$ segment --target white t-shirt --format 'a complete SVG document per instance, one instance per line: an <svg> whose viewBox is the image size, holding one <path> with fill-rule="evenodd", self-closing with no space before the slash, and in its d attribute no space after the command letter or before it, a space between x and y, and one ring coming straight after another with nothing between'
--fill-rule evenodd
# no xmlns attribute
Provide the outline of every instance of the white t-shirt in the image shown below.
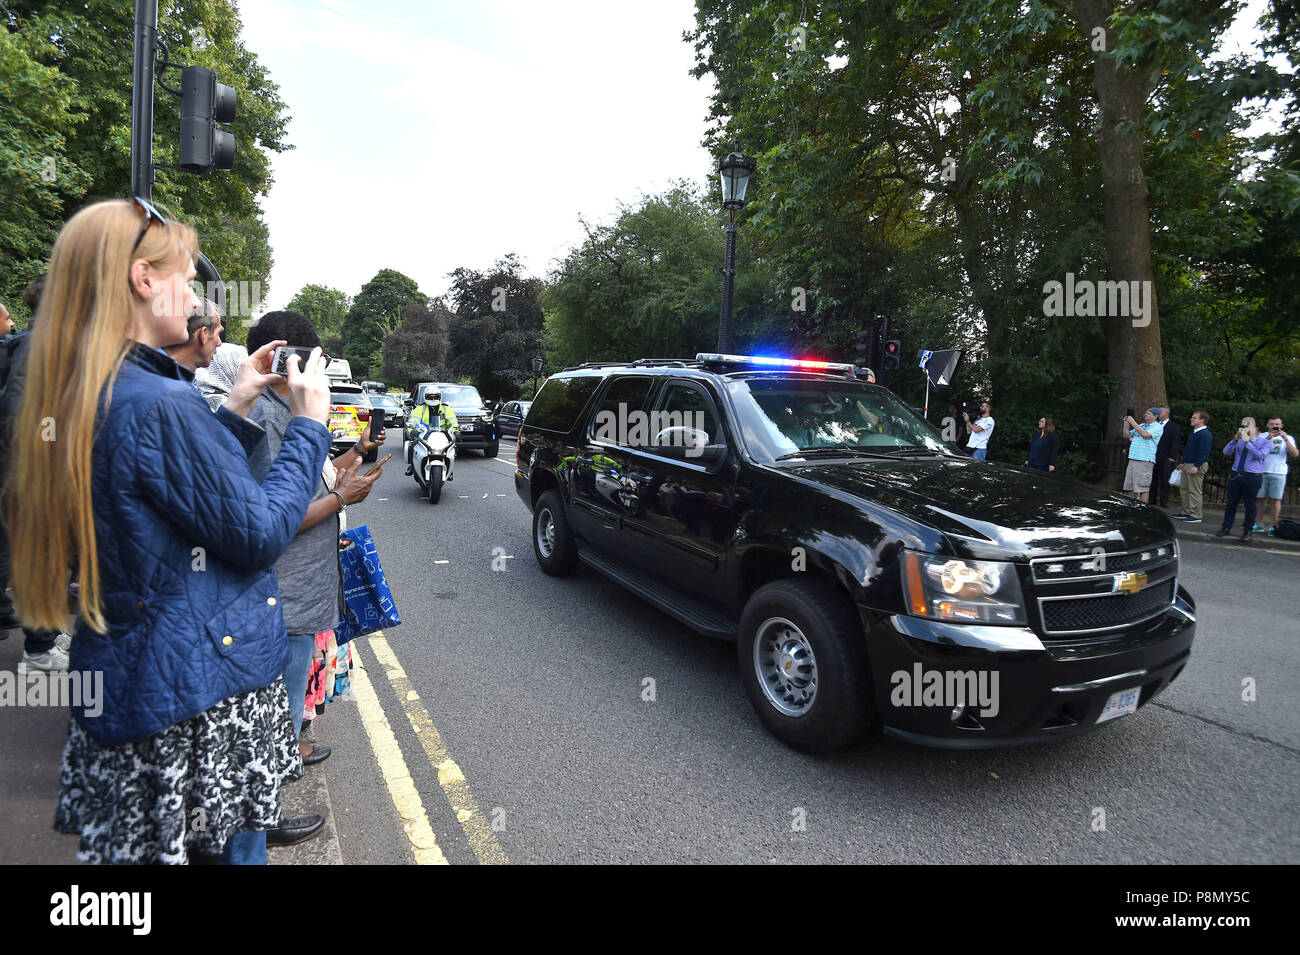
<svg viewBox="0 0 1300 955"><path fill-rule="evenodd" d="M1274 437L1270 434L1266 434L1270 442L1270 449L1265 462L1265 473L1285 475L1288 471L1289 452L1287 446L1296 447L1295 441L1291 435Z"/></svg>
<svg viewBox="0 0 1300 955"><path fill-rule="evenodd" d="M981 417L973 423L983 429L977 432L972 429L968 442L968 448L974 449L987 448L995 423L993 417Z"/></svg>

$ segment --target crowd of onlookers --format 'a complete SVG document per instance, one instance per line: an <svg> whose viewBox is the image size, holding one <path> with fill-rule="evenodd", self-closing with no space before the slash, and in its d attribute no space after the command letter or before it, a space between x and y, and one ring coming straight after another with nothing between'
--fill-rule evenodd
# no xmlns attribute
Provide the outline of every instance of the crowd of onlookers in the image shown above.
<svg viewBox="0 0 1300 955"><path fill-rule="evenodd" d="M1178 487L1183 508L1172 516L1183 523L1202 523L1204 482L1214 445L1208 412L1196 410L1190 416L1186 438L1168 406L1152 406L1145 411L1140 422L1131 414L1123 417L1123 436L1128 443L1127 462L1122 489L1141 501L1168 508L1172 487ZM1222 526L1215 536L1224 537L1231 534L1239 505L1245 510L1241 540L1249 541L1255 532L1274 533L1280 520L1290 459L1300 456L1295 437L1286 432L1281 416L1270 416L1261 432L1254 418L1247 415L1221 453L1231 460ZM975 458L985 461L995 425L990 402L985 401L975 417L952 406L949 413L954 422L960 416L956 434ZM1061 445L1051 417L1040 417L1022 467L1055 472Z"/></svg>
<svg viewBox="0 0 1300 955"><path fill-rule="evenodd" d="M61 768L55 827L80 836L79 856L94 862L260 864L269 846L300 843L324 829L324 816L283 820L280 788L329 755L329 748L300 740L302 723L347 691L351 654L333 638L344 605L339 557L345 507L364 500L381 471L359 472L362 457L384 442L363 434L354 448L330 460L329 395L317 331L304 315L283 311L266 314L249 330L247 349L221 343L223 317L192 291L198 235L142 200L97 202L70 218L55 243L45 279L27 290L33 322L0 342L0 466L6 475L0 556L0 635L20 624L26 637L20 672L103 673L105 693L96 713L74 704ZM271 373L273 350L284 344L315 349L305 365L291 358L287 376Z"/></svg>

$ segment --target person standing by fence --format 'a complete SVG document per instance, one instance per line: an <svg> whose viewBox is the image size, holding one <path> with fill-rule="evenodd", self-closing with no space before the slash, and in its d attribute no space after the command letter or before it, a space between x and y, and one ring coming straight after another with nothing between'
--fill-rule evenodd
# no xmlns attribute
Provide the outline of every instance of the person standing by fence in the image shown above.
<svg viewBox="0 0 1300 955"><path fill-rule="evenodd" d="M1203 484L1213 440L1212 432L1208 429L1209 415L1203 411L1194 411L1190 420L1192 430L1183 453L1183 461L1179 468L1182 472L1181 487L1184 509L1173 517L1186 523L1200 523L1203 518Z"/></svg>
<svg viewBox="0 0 1300 955"><path fill-rule="evenodd" d="M1144 423L1139 425L1131 415L1124 418L1124 436L1130 443L1126 472L1122 489L1144 503L1148 502L1150 489L1156 466L1157 446L1164 429L1158 420L1159 408L1153 407L1144 412Z"/></svg>
<svg viewBox="0 0 1300 955"><path fill-rule="evenodd" d="M1177 460L1182 444L1182 434L1179 425L1171 419L1171 409L1167 406L1160 406L1159 415L1162 432L1157 448L1156 487L1155 499L1161 507L1168 507L1170 490L1169 478L1177 466Z"/></svg>
<svg viewBox="0 0 1300 955"><path fill-rule="evenodd" d="M1288 469L1288 459L1300 456L1295 439L1283 430L1283 420L1278 416L1272 416L1268 421L1267 439L1270 447L1257 498L1263 502L1261 518L1268 521L1268 533L1272 535L1280 519ZM1253 531L1265 530L1263 526L1257 523L1252 526Z"/></svg>
<svg viewBox="0 0 1300 955"><path fill-rule="evenodd" d="M1049 417L1040 417L1038 424L1039 431L1031 441L1028 457L1022 466L1042 471L1054 472L1059 454L1059 437L1056 433L1053 419Z"/></svg>
<svg viewBox="0 0 1300 955"><path fill-rule="evenodd" d="M1245 516L1241 538L1243 542L1250 541L1256 514L1256 502L1271 445L1266 437L1258 433L1254 417L1243 417L1237 436L1224 447L1223 455L1233 458L1232 473L1227 486L1227 497L1223 524L1215 537L1224 537L1231 533L1238 503L1245 499Z"/></svg>

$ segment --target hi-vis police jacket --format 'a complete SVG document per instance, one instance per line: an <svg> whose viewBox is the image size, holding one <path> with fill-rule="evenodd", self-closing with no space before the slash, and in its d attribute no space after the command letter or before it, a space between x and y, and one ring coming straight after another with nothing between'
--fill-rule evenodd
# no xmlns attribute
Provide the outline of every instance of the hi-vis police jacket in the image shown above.
<svg viewBox="0 0 1300 955"><path fill-rule="evenodd" d="M454 433L458 428L458 422L454 410L445 402L440 405L439 422L438 427ZM412 425L420 425L422 429L428 429L430 425L430 409L428 405L422 403L414 412L409 420Z"/></svg>

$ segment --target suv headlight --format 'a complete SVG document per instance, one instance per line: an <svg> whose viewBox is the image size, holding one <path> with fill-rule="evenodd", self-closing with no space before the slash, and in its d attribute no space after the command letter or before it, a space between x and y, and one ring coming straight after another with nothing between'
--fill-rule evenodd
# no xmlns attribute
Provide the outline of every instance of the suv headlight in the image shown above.
<svg viewBox="0 0 1300 955"><path fill-rule="evenodd" d="M1005 625L1025 625L1027 621L1020 585L1015 566L1008 562L960 559L905 552L903 571L905 596L909 613L916 616L945 621Z"/></svg>

